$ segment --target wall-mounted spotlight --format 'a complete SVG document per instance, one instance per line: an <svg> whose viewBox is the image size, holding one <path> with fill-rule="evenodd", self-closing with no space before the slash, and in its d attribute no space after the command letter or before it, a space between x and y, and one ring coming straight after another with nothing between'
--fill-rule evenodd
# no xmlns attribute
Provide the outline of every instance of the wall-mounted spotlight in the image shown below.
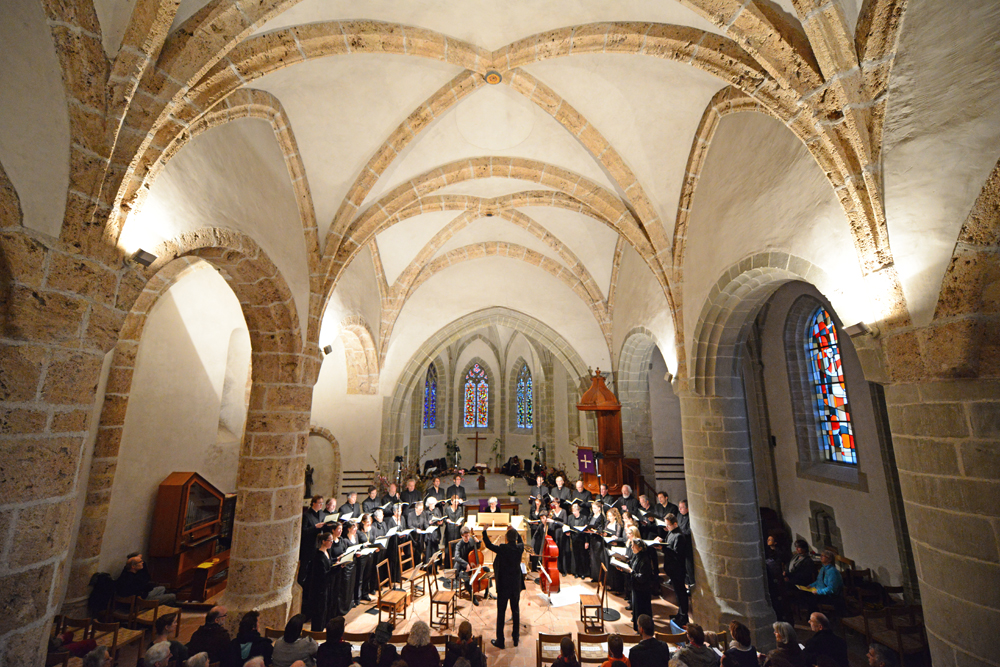
<svg viewBox="0 0 1000 667"><path fill-rule="evenodd" d="M329 355L332 353L333 349L332 345L326 345L326 346L322 348L324 355Z"/></svg>
<svg viewBox="0 0 1000 667"><path fill-rule="evenodd" d="M140 248L131 255L129 259L133 262L148 268L152 263L156 261L157 257L151 253Z"/></svg>
<svg viewBox="0 0 1000 667"><path fill-rule="evenodd" d="M861 335L873 334L873 330L864 322L859 322L855 324L844 328L845 333L852 338Z"/></svg>

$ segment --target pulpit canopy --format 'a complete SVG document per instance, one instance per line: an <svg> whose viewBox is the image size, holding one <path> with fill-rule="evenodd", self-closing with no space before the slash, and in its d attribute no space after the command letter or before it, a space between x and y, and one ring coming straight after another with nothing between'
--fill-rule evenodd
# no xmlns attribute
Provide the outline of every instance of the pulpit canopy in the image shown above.
<svg viewBox="0 0 1000 667"><path fill-rule="evenodd" d="M621 411L621 405L611 391L607 388L604 378L599 369L591 377L591 386L583 395L577 405L578 410L587 411Z"/></svg>

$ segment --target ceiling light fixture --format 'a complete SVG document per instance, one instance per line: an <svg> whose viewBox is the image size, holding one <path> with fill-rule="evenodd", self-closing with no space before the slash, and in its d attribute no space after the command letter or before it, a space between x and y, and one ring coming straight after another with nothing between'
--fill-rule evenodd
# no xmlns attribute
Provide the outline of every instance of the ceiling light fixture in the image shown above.
<svg viewBox="0 0 1000 667"><path fill-rule="evenodd" d="M496 85L502 82L502 75L495 70L488 70L484 76L485 82L491 85Z"/></svg>
<svg viewBox="0 0 1000 667"><path fill-rule="evenodd" d="M128 258L133 262L139 264L147 268L156 261L157 257L151 253L140 248Z"/></svg>

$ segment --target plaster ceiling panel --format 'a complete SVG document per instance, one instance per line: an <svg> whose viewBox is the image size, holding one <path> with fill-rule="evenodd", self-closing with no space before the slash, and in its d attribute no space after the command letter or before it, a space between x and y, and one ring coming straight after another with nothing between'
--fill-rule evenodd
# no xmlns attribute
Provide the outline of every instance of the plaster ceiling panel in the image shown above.
<svg viewBox="0 0 1000 667"><path fill-rule="evenodd" d="M720 32L714 25L677 2L661 0L575 0L571 2L540 2L536 0L508 0L500 5L494 0L412 0L405 2L394 0L367 0L359 12L357 0L304 0L268 22L257 32L263 32L299 24L323 21L366 18L423 27L492 50L536 33L563 27L602 21L640 21L688 25L712 32Z"/></svg>
<svg viewBox="0 0 1000 667"><path fill-rule="evenodd" d="M480 218L456 233L450 240L445 243L435 256L441 256L451 250L468 245L489 241L506 242L521 245L560 262L564 263L557 253L550 246L534 235L520 227L498 216Z"/></svg>
<svg viewBox="0 0 1000 667"><path fill-rule="evenodd" d="M119 49L135 6L135 0L94 0L94 8L99 20L104 51L109 58L113 58Z"/></svg>
<svg viewBox="0 0 1000 667"><path fill-rule="evenodd" d="M391 286L405 268L431 239L436 234L460 213L456 211L435 211L406 219L390 227L376 236L376 240L387 283Z"/></svg>
<svg viewBox="0 0 1000 667"><path fill-rule="evenodd" d="M606 225L590 217L575 212L557 208L525 207L520 210L542 225L571 249L588 269L606 298L609 287L615 248L618 236L617 232Z"/></svg>
<svg viewBox="0 0 1000 667"><path fill-rule="evenodd" d="M381 323L381 299L371 253L367 245L359 250L357 254L341 275L323 314L319 342L321 348L338 338L341 332L341 324L349 317L360 316L368 326L374 338L378 339Z"/></svg>
<svg viewBox="0 0 1000 667"><path fill-rule="evenodd" d="M531 181L493 177L484 179L464 181L448 185L434 192L438 195L467 195L485 198L494 198L531 190L537 190L556 191L552 187Z"/></svg>
<svg viewBox="0 0 1000 667"><path fill-rule="evenodd" d="M385 359L380 386L394 388L400 373L421 344L446 325L462 316L498 305L519 311L544 323L563 336L587 363L607 368L610 362L608 350L603 334L590 310L573 291L561 281L538 267L504 258L490 257L459 263L434 275L420 286L405 303L396 322Z"/></svg>
<svg viewBox="0 0 1000 667"><path fill-rule="evenodd" d="M270 124L263 120L241 119L213 128L194 138L171 159L153 183L143 208L128 218L120 242L129 251L139 247L152 250L163 240L173 239L185 232L208 227L228 228L243 232L255 240L281 272L294 297L301 326L308 322L308 265L300 217L283 156Z"/></svg>
<svg viewBox="0 0 1000 667"><path fill-rule="evenodd" d="M706 107L712 97L724 84L720 79L688 65L650 57L595 54L582 55L534 63L526 68L568 101L609 141L636 175L658 214L669 237L672 233L683 179L693 137Z"/></svg>
<svg viewBox="0 0 1000 667"><path fill-rule="evenodd" d="M1000 11L997 0L967 0L959 13L946 3L914 3L908 8L892 73L884 134L884 171L886 215L893 258L914 323L919 326L930 321L959 232L1000 153Z"/></svg>
<svg viewBox="0 0 1000 667"><path fill-rule="evenodd" d="M59 235L63 223L69 178L70 127L60 67L53 44L51 32L40 2L33 0L4 3L0 31L0 89L2 96L0 107L0 162L19 197L24 226L55 236Z"/></svg>
<svg viewBox="0 0 1000 667"><path fill-rule="evenodd" d="M372 155L406 117L459 71L457 67L432 60L389 55L355 54L350 56L320 58L279 70L253 82L252 86L272 93L281 101L293 129L309 182L315 208L320 238L322 243L334 216L353 183Z"/></svg>
<svg viewBox="0 0 1000 667"><path fill-rule="evenodd" d="M843 322L870 321L871 310L848 220L827 179L801 141L780 122L758 113L740 113L723 117L714 136L693 199L684 260L684 319L688 341L710 290L725 270L744 258L760 252L775 251L787 252L811 262L836 279L838 293L826 293Z"/></svg>
<svg viewBox="0 0 1000 667"><path fill-rule="evenodd" d="M486 86L481 87L427 127L397 158L387 169L367 200L372 201L400 184L437 166L457 160L485 156L505 156L532 159L559 166L586 177L613 191L613 186L600 165L575 138L553 118L516 91L505 85Z"/></svg>

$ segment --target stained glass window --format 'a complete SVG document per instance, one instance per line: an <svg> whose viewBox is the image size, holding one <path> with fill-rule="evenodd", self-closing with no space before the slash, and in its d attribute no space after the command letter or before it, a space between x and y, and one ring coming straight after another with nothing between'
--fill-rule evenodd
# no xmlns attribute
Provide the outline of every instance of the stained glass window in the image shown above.
<svg viewBox="0 0 1000 667"><path fill-rule="evenodd" d="M489 392L489 385L487 373L477 362L467 373L464 386L464 426L468 428L488 428Z"/></svg>
<svg viewBox="0 0 1000 667"><path fill-rule="evenodd" d="M819 433L820 453L825 460L856 465L857 459L838 340L838 333L832 318L825 308L821 307L808 320L806 340L806 353L809 366Z"/></svg>
<svg viewBox="0 0 1000 667"><path fill-rule="evenodd" d="M516 395L517 428L531 429L533 425L533 390L532 377L528 366L523 364L517 378Z"/></svg>
<svg viewBox="0 0 1000 667"><path fill-rule="evenodd" d="M436 429L437 382L437 373L435 365L431 365L428 370L425 381L423 429Z"/></svg>

